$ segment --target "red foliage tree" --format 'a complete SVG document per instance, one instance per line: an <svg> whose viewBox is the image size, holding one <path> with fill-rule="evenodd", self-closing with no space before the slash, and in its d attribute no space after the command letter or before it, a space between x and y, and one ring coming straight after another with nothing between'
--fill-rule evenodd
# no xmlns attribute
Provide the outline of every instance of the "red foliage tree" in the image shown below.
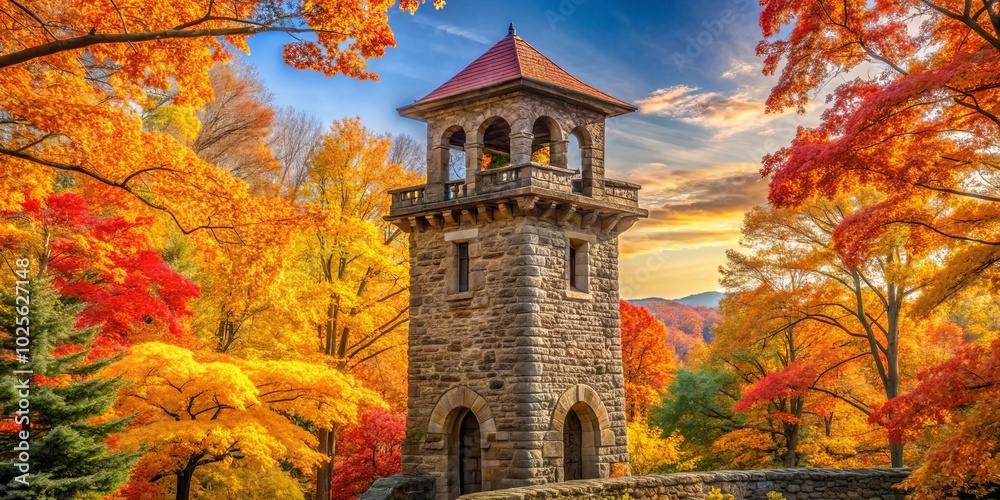
<svg viewBox="0 0 1000 500"><path fill-rule="evenodd" d="M375 479L401 473L401 445L406 433L405 414L395 413L386 409L378 408L363 414L356 425L343 429L338 448L338 453L343 455L334 468L333 479L333 500L352 500L369 488Z"/></svg>
<svg viewBox="0 0 1000 500"><path fill-rule="evenodd" d="M672 378L677 368L676 358L666 345L667 332L666 327L644 308L620 300L622 358L625 383L627 414L629 420L644 416L648 408L659 403L660 395Z"/></svg>
<svg viewBox="0 0 1000 500"><path fill-rule="evenodd" d="M81 301L85 306L78 318L78 327L101 326L93 350L93 355L104 355L116 353L137 339L166 329L177 338L184 334L182 319L190 314L187 305L189 300L199 295L199 287L171 268L151 245L146 234L152 222L150 218L127 219L119 215L96 215L83 199L72 193L51 194L43 204L33 200L26 202L21 213L31 221L38 234L36 241L39 271L52 277L54 286L61 294Z"/></svg>

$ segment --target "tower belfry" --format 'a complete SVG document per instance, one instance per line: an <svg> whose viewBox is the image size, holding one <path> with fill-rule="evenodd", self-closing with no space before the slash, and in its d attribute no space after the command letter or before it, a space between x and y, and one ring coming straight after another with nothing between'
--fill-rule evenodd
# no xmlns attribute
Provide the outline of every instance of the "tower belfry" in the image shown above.
<svg viewBox="0 0 1000 500"><path fill-rule="evenodd" d="M411 274L407 440L402 452L404 473L428 472L436 477L437 498L449 499L465 493L567 480L609 476L615 463L628 465L618 303L618 235L648 213L638 206L638 185L604 178L605 119L636 110L632 105L604 93L575 78L517 36L511 24L507 36L443 85L398 113L427 123L427 184L394 190L388 220L409 234ZM579 151L569 151L570 136L575 137ZM569 157L579 158L579 165L569 165Z"/></svg>

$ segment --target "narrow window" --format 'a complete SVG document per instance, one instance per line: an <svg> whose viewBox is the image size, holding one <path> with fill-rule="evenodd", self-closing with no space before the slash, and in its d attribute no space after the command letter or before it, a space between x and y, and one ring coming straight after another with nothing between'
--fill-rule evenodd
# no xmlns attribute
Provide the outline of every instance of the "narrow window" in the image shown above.
<svg viewBox="0 0 1000 500"><path fill-rule="evenodd" d="M469 242L457 243L458 271L458 292L467 292L469 289Z"/></svg>
<svg viewBox="0 0 1000 500"><path fill-rule="evenodd" d="M567 242L566 265L566 281L569 291L583 293L589 293L589 243L584 240L580 240L569 238Z"/></svg>
<svg viewBox="0 0 1000 500"><path fill-rule="evenodd" d="M570 245L569 250L569 275L570 285L571 289L577 290L579 289L577 275L578 275L577 256L577 250L574 246Z"/></svg>

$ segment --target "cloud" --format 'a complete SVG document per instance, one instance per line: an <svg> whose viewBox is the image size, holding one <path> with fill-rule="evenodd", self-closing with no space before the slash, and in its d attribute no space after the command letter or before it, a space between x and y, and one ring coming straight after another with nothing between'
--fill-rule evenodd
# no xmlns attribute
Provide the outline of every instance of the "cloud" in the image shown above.
<svg viewBox="0 0 1000 500"><path fill-rule="evenodd" d="M648 200L653 202L648 219L640 221L633 229L622 235L620 250L623 256L634 256L678 249L689 249L722 245L732 247L738 242L744 214L748 209L766 202L768 182L757 173L755 164L723 164L712 168L667 170L662 172L658 183L649 177L643 191L648 187L655 192Z"/></svg>
<svg viewBox="0 0 1000 500"><path fill-rule="evenodd" d="M722 78L731 79L735 79L741 76L751 74L754 70L754 66L746 62L736 60L732 62L730 69L725 72L721 75Z"/></svg>
<svg viewBox="0 0 1000 500"><path fill-rule="evenodd" d="M641 113L663 116L717 130L717 138L735 133L758 128L780 116L775 114L765 114L765 102L753 99L744 91L731 96L727 96L718 92L699 92L699 88L681 84L655 90L648 97L635 101Z"/></svg>
<svg viewBox="0 0 1000 500"><path fill-rule="evenodd" d="M446 33L457 36L479 43L486 45L490 45L492 42L484 37L466 29L446 24L436 26L437 29Z"/></svg>
<svg viewBox="0 0 1000 500"><path fill-rule="evenodd" d="M479 34L464 28L448 24L437 23L420 16L416 16L413 20L417 23L432 27L439 31L485 45L492 45L493 42Z"/></svg>

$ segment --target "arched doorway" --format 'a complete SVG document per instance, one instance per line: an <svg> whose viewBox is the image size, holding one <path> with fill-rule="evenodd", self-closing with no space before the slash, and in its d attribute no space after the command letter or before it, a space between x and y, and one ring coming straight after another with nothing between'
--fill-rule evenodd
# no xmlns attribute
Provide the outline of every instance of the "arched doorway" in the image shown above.
<svg viewBox="0 0 1000 500"><path fill-rule="evenodd" d="M583 455L583 431L581 422L575 411L570 410L564 423L563 432L564 456L564 480L572 480L583 479L582 469Z"/></svg>
<svg viewBox="0 0 1000 500"><path fill-rule="evenodd" d="M473 411L466 410L457 420L455 439L456 449L452 450L457 456L458 489L459 494L473 493L482 491L482 463L481 432L479 423Z"/></svg>
<svg viewBox="0 0 1000 500"><path fill-rule="evenodd" d="M602 477L601 463L602 450L615 444L615 439L611 429L610 417L599 396L592 388L584 384L579 384L568 389L558 398L552 416L550 428L558 433L562 446L559 454L553 454L550 464L556 468L557 480L562 481L581 479L590 479ZM606 468L604 474L609 472Z"/></svg>

